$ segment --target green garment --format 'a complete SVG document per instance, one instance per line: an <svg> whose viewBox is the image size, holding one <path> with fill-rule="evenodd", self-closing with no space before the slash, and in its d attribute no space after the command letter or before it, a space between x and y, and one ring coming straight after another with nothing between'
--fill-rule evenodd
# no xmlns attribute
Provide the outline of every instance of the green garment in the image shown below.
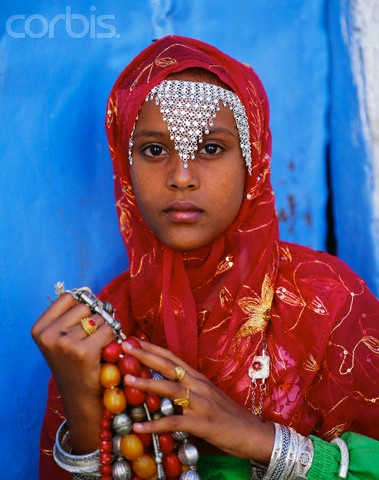
<svg viewBox="0 0 379 480"><path fill-rule="evenodd" d="M347 480L379 480L379 441L357 434L351 432L347 432L340 437L347 443L349 454L349 467ZM340 451L338 445L332 444L310 435L315 447L315 453L311 468L308 473L308 480L331 480L340 478L338 474L340 462Z"/></svg>
<svg viewBox="0 0 379 480"><path fill-rule="evenodd" d="M347 480L379 480L379 442L370 438L350 432L347 432L340 437L347 443L350 458L348 475ZM202 480L249 480L250 476L250 466L248 460L227 456L205 456L199 458L198 471ZM313 462L308 474L308 480L339 480L338 474L340 463L340 451L337 445L329 443L314 436L310 436L315 446L315 452Z"/></svg>

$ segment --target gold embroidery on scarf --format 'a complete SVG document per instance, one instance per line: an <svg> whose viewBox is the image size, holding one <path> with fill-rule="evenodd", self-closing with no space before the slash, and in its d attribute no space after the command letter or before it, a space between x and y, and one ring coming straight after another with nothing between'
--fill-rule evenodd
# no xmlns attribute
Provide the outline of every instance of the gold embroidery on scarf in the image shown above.
<svg viewBox="0 0 379 480"><path fill-rule="evenodd" d="M244 337L255 334L264 329L271 317L271 306L274 292L270 277L266 273L262 286L261 297L252 292L254 296L241 298L238 303L242 310L247 316L245 323L240 328L237 333L237 338Z"/></svg>
<svg viewBox="0 0 379 480"><path fill-rule="evenodd" d="M174 48L174 49L178 46L186 48L186 49L195 51L197 54L198 49L194 47L183 44L179 42L174 44L170 45L161 52L159 54L154 61L149 64L145 67L143 69L138 75L130 87L131 92L136 86L141 77L146 70L148 70L148 73L146 81L148 84L150 81L150 76L152 72L154 65L163 68L177 63L177 60L173 57L168 56L164 57L163 55L167 55L170 50Z"/></svg>
<svg viewBox="0 0 379 480"><path fill-rule="evenodd" d="M309 371L316 372L318 371L320 367L319 366L316 360L312 354L309 355L309 356L303 364L304 369Z"/></svg>
<svg viewBox="0 0 379 480"><path fill-rule="evenodd" d="M175 64L178 62L173 58L167 57L165 58L157 58L154 63L158 66L162 68L164 68L170 65Z"/></svg>
<svg viewBox="0 0 379 480"><path fill-rule="evenodd" d="M357 342L353 349L351 354L341 345L335 345L342 350L343 360L342 358L341 364L339 368L339 374L344 375L351 373L355 366L355 359L356 351L362 342L369 350L370 350L375 354L379 355L379 340L372 336L364 336ZM351 361L350 366L347 366L347 358L351 356Z"/></svg>
<svg viewBox="0 0 379 480"><path fill-rule="evenodd" d="M122 234L123 234L126 241L129 241L131 237L132 233L131 222L130 223L131 216L129 211L126 207L124 203L123 198L120 198L116 203L116 208L118 209L119 213L119 220L120 230Z"/></svg>
<svg viewBox="0 0 379 480"><path fill-rule="evenodd" d="M314 312L319 314L322 315L329 315L329 313L320 298L316 296L315 299L311 300L311 302L307 305L309 309L313 310Z"/></svg>
<svg viewBox="0 0 379 480"><path fill-rule="evenodd" d="M290 251L288 247L286 246L280 246L279 249L280 260L283 262L291 262L292 260L292 256Z"/></svg>
<svg viewBox="0 0 379 480"><path fill-rule="evenodd" d="M270 172L269 161L268 161L266 166L260 170L257 180L253 186L247 191L246 196L247 200L252 200L256 198L257 194L260 190ZM266 154L264 158L270 159L270 156Z"/></svg>
<svg viewBox="0 0 379 480"><path fill-rule="evenodd" d="M197 323L198 333L201 333L204 327L206 321L209 315L209 311L207 310L202 310L197 312Z"/></svg>
<svg viewBox="0 0 379 480"><path fill-rule="evenodd" d="M184 317L185 315L184 309L182 304L179 299L175 296L172 296L171 294L171 303L173 310L174 315L177 316Z"/></svg>
<svg viewBox="0 0 379 480"><path fill-rule="evenodd" d="M130 205L134 205L135 203L135 197L131 183L127 180L123 178L121 179L120 180L121 188L125 198Z"/></svg>
<svg viewBox="0 0 379 480"><path fill-rule="evenodd" d="M155 250L150 251L146 253L140 257L139 262L136 269L135 268L135 256L134 249L131 250L130 259L130 277L133 278L137 276L141 271L145 262L151 263L150 264L154 262L155 256Z"/></svg>
<svg viewBox="0 0 379 480"><path fill-rule="evenodd" d="M231 269L233 265L233 256L229 255L230 256L226 256L218 265L216 271L216 275L222 274L223 273Z"/></svg>
<svg viewBox="0 0 379 480"><path fill-rule="evenodd" d="M374 353L378 355L379 353L379 340L376 338L372 336L366 336L362 338L362 342Z"/></svg>
<svg viewBox="0 0 379 480"><path fill-rule="evenodd" d="M107 127L109 128L115 118L117 119L117 102L110 98L108 103L107 110Z"/></svg>
<svg viewBox="0 0 379 480"><path fill-rule="evenodd" d="M333 427L327 432L326 432L324 440L329 441L329 442L335 438L340 437L343 432L345 431L347 423L343 423Z"/></svg>
<svg viewBox="0 0 379 480"><path fill-rule="evenodd" d="M219 297L220 299L221 308L225 311L230 313L232 312L234 300L231 294L228 289L224 286L220 291Z"/></svg>
<svg viewBox="0 0 379 480"><path fill-rule="evenodd" d="M45 455L49 457L52 457L53 455L53 450L51 449L44 449L43 448L42 453ZM55 440L55 438L52 439Z"/></svg>
<svg viewBox="0 0 379 480"><path fill-rule="evenodd" d="M278 298L283 301L283 302L292 306L304 307L306 306L306 302L304 300L293 293L288 291L285 287L278 287L276 291Z"/></svg>

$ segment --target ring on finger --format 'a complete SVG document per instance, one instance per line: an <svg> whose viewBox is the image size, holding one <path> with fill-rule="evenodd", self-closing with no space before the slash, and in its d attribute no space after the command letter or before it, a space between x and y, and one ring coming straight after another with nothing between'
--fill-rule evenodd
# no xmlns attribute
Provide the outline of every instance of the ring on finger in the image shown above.
<svg viewBox="0 0 379 480"><path fill-rule="evenodd" d="M185 407L189 407L190 403L190 398L189 400L190 395L190 391L187 387L186 392L186 397L182 398L177 398L173 400L173 403L178 406Z"/></svg>
<svg viewBox="0 0 379 480"><path fill-rule="evenodd" d="M186 373L185 369L181 366L177 366L176 368L175 366L175 379L174 381L179 383L180 382L181 382Z"/></svg>
<svg viewBox="0 0 379 480"><path fill-rule="evenodd" d="M81 319L80 323L83 329L88 336L89 336L96 332L97 328L98 328L94 320L90 317L86 317L82 319Z"/></svg>

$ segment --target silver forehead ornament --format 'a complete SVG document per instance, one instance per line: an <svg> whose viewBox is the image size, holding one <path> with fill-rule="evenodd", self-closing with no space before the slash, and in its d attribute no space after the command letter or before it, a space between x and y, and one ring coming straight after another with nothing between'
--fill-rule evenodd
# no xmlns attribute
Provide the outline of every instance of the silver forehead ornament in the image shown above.
<svg viewBox="0 0 379 480"><path fill-rule="evenodd" d="M220 110L220 103L225 107L229 106L233 114L239 136L241 150L248 170L251 175L252 168L251 152L248 120L244 106L236 94L219 86L208 83L176 80L165 80L150 91L145 102L155 100L156 105L160 107L160 111L169 131L171 140L173 140L179 157L183 162L184 168L188 168L188 161L195 158L195 153L203 140L203 134L209 134L209 130L213 125L213 120L216 116L216 112ZM129 162L132 166L132 157L134 126L129 143Z"/></svg>

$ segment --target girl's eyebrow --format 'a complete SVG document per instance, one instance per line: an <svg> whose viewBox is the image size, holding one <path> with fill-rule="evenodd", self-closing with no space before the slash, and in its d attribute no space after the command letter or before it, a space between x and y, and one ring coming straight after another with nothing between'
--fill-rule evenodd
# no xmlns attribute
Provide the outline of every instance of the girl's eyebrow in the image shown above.
<svg viewBox="0 0 379 480"><path fill-rule="evenodd" d="M224 127L211 127L213 128L209 128L209 134L207 135L211 134L225 133L234 137L238 136L237 135L237 131L235 132ZM204 138L206 138L206 134Z"/></svg>
<svg viewBox="0 0 379 480"><path fill-rule="evenodd" d="M168 130L166 131L146 130L137 130L134 134L134 138L143 137L161 138L165 138L170 135L169 134Z"/></svg>

